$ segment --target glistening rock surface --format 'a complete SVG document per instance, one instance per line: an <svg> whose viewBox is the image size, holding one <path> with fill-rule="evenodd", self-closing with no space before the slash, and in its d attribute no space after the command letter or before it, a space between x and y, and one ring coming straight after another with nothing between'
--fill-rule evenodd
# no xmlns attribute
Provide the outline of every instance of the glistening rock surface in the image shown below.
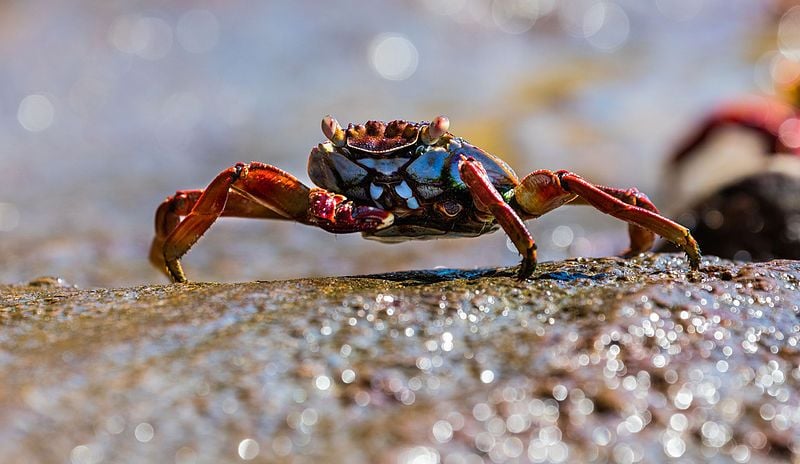
<svg viewBox="0 0 800 464"><path fill-rule="evenodd" d="M403 463L554 462L662 462L677 457L696 462L785 462L800 457L800 263L791 260L748 265L708 258L701 273L687 273L685 261L670 254L633 259L585 259L540 264L535 281L517 282L508 271L433 271L376 276L231 284L194 284L83 291L42 281L33 286L0 286L0 462L399 462Z"/></svg>

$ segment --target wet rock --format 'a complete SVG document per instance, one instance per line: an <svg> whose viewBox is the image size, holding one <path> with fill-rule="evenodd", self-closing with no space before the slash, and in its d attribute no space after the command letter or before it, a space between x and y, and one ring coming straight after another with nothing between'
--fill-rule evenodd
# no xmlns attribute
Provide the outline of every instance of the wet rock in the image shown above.
<svg viewBox="0 0 800 464"><path fill-rule="evenodd" d="M55 286L0 286L0 461L5 462L378 462L664 462L680 457L690 462L785 462L800 457L800 262L789 261L749 264L706 258L703 272L688 273L686 261L676 255L645 255L636 259L581 259L541 264L535 280L517 282L512 270L426 271L371 276L230 284L196 284L89 290Z"/></svg>
<svg viewBox="0 0 800 464"><path fill-rule="evenodd" d="M691 227L692 233L699 242L704 253L732 259L764 261L777 258L800 259L800 178L777 173L761 173L738 181L725 187L696 204L687 212L678 217L678 221ZM662 249L669 252L675 250L674 246L667 244Z"/></svg>

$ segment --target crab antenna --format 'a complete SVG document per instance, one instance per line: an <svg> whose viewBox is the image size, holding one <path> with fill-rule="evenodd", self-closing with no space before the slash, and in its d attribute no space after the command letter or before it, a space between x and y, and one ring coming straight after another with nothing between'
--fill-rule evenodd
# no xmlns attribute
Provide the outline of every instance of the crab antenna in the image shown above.
<svg viewBox="0 0 800 464"><path fill-rule="evenodd" d="M424 142L429 145L435 144L449 129L449 121L447 117L443 116L436 116L423 130L422 137Z"/></svg>
<svg viewBox="0 0 800 464"><path fill-rule="evenodd" d="M336 146L341 147L345 145L345 133L336 119L329 115L326 115L321 122L321 128L325 136Z"/></svg>

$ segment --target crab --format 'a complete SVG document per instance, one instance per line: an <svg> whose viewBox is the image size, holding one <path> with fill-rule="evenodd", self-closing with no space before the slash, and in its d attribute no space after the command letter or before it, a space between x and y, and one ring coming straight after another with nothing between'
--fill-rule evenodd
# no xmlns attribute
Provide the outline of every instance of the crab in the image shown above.
<svg viewBox="0 0 800 464"><path fill-rule="evenodd" d="M450 237L473 237L503 229L523 257L517 275L520 280L532 277L537 262L536 243L522 221L538 217L567 203L588 205L629 223L630 248L624 255L631 256L650 249L657 234L674 243L687 253L691 269L698 270L701 258L698 246L687 228L662 216L647 196L635 189L619 189L596 185L569 171L536 170L520 180L505 162L449 132L449 120L441 115L428 122L390 121L369 121L362 125L350 124L345 131L332 116L325 116L320 124L327 140L311 149L307 172L317 187L308 187L290 174L270 165L258 162L238 163L217 175L204 190L183 190L168 198L158 207L155 219L155 234L150 253L150 261L176 282L187 281L179 260L215 221L222 216L289 220L320 228L333 233L361 233L366 238L387 242Z"/></svg>
<svg viewBox="0 0 800 464"><path fill-rule="evenodd" d="M750 96L722 104L702 120L681 142L669 158L663 188L673 211L680 212L690 207L698 200L708 196L722 188L749 176L778 172L796 177L800 176L800 63L787 61L782 62L795 68L794 72L798 75L796 81L776 85L779 94L775 96Z"/></svg>

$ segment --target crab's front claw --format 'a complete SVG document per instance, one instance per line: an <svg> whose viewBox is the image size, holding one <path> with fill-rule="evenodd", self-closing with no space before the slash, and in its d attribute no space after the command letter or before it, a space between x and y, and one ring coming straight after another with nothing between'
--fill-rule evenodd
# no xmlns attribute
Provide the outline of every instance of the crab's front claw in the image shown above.
<svg viewBox="0 0 800 464"><path fill-rule="evenodd" d="M357 206L345 197L322 189L313 189L309 197L309 218L320 227L330 232L337 233L364 232L375 231L390 226L394 221L394 216L391 212L368 206Z"/></svg>
<svg viewBox="0 0 800 464"><path fill-rule="evenodd" d="M387 227L393 224L394 220L394 216L393 213L377 208L366 206L357 206L352 209L351 218L358 223L361 224L369 230L379 230Z"/></svg>

